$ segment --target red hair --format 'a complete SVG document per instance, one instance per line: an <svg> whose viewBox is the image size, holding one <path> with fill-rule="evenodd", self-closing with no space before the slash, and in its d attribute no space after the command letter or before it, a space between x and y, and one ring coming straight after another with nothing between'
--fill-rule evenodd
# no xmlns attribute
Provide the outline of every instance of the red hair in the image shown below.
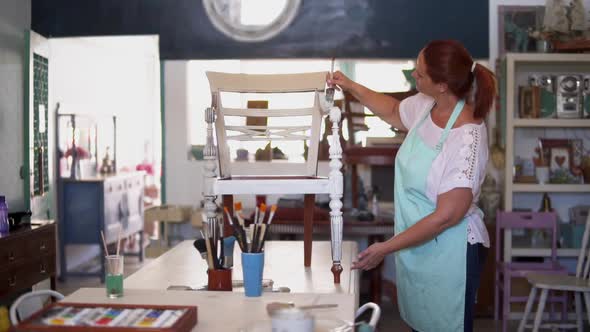
<svg viewBox="0 0 590 332"><path fill-rule="evenodd" d="M435 83L443 83L447 85L450 92L459 98L468 100L468 96L471 90L474 79L475 78L476 89L474 97L474 118L484 118L491 109L496 95L496 79L494 74L488 69L481 65L476 64L472 73L472 67L474 61L469 53L460 42L453 40L437 40L428 43L422 51L427 69L427 73Z"/></svg>

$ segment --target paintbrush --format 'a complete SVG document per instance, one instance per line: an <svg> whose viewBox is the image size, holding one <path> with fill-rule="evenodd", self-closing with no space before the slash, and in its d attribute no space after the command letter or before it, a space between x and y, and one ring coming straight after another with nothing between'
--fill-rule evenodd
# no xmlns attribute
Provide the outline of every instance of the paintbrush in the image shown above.
<svg viewBox="0 0 590 332"><path fill-rule="evenodd" d="M205 234L206 236L205 241L207 252L207 260L208 268L210 269L214 269L215 267L213 261L213 254L211 244L210 242L209 231L206 227L205 229Z"/></svg>
<svg viewBox="0 0 590 332"><path fill-rule="evenodd" d="M257 221L258 224L260 224L264 222L264 220L266 212L266 204L262 203L260 206L260 210L259 219Z"/></svg>
<svg viewBox="0 0 590 332"><path fill-rule="evenodd" d="M200 254L203 259L207 260L207 251L206 240L204 239L198 239L193 242L193 246L198 250Z"/></svg>
<svg viewBox="0 0 590 332"><path fill-rule="evenodd" d="M224 210L227 215L229 223L233 227L234 231L234 235L236 238L242 252L247 252L247 244L245 236L245 232L243 228L239 225L235 223L231 217L231 216L227 207L224 207Z"/></svg>
<svg viewBox="0 0 590 332"><path fill-rule="evenodd" d="M269 226L272 222L272 220L274 216L277 209L277 205L272 204L271 209L269 217L267 223Z"/></svg>
<svg viewBox="0 0 590 332"><path fill-rule="evenodd" d="M238 202L234 204L234 211L240 225L240 226L244 227L244 220L242 214L242 206L241 202Z"/></svg>
<svg viewBox="0 0 590 332"><path fill-rule="evenodd" d="M219 263L223 268L224 264L225 257L224 250L224 229L223 218L220 218L219 223L218 221L219 233L219 244L220 248L219 259Z"/></svg>
<svg viewBox="0 0 590 332"><path fill-rule="evenodd" d="M272 220L277 209L277 205L271 205L271 210L267 223L262 225L263 226L260 247L260 251L262 251L265 242L267 237L268 230L269 229L272 222Z"/></svg>
<svg viewBox="0 0 590 332"><path fill-rule="evenodd" d="M260 207L256 206L255 211L255 216L253 221L255 225L257 223L259 214L259 208Z"/></svg>

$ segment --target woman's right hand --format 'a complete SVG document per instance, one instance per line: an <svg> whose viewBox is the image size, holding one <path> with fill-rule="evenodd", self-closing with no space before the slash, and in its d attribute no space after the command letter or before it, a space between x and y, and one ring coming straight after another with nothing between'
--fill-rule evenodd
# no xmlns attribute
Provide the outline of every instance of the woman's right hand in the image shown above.
<svg viewBox="0 0 590 332"><path fill-rule="evenodd" d="M346 91L350 90L355 83L355 82L351 80L345 75L340 71L336 71L332 74L332 78L329 73L326 78L326 81L329 86L333 86L335 85L342 90Z"/></svg>

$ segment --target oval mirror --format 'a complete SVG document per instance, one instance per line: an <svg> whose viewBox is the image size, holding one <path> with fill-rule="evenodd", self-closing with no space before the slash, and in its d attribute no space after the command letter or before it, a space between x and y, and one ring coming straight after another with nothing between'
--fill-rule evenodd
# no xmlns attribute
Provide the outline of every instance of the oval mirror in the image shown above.
<svg viewBox="0 0 590 332"><path fill-rule="evenodd" d="M301 1L302 0L203 0L203 4L206 12L213 25L220 31L226 35L238 41L251 42L263 41L272 38L285 29L293 20L297 14Z"/></svg>

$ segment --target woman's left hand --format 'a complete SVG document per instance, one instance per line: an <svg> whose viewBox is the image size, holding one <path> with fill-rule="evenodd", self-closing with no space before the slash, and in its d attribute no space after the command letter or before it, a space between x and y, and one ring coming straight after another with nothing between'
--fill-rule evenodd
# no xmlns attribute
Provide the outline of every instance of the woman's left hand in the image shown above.
<svg viewBox="0 0 590 332"><path fill-rule="evenodd" d="M387 253L384 243L375 243L357 255L358 260L352 264L352 269L356 269L369 270L374 268L382 262Z"/></svg>

